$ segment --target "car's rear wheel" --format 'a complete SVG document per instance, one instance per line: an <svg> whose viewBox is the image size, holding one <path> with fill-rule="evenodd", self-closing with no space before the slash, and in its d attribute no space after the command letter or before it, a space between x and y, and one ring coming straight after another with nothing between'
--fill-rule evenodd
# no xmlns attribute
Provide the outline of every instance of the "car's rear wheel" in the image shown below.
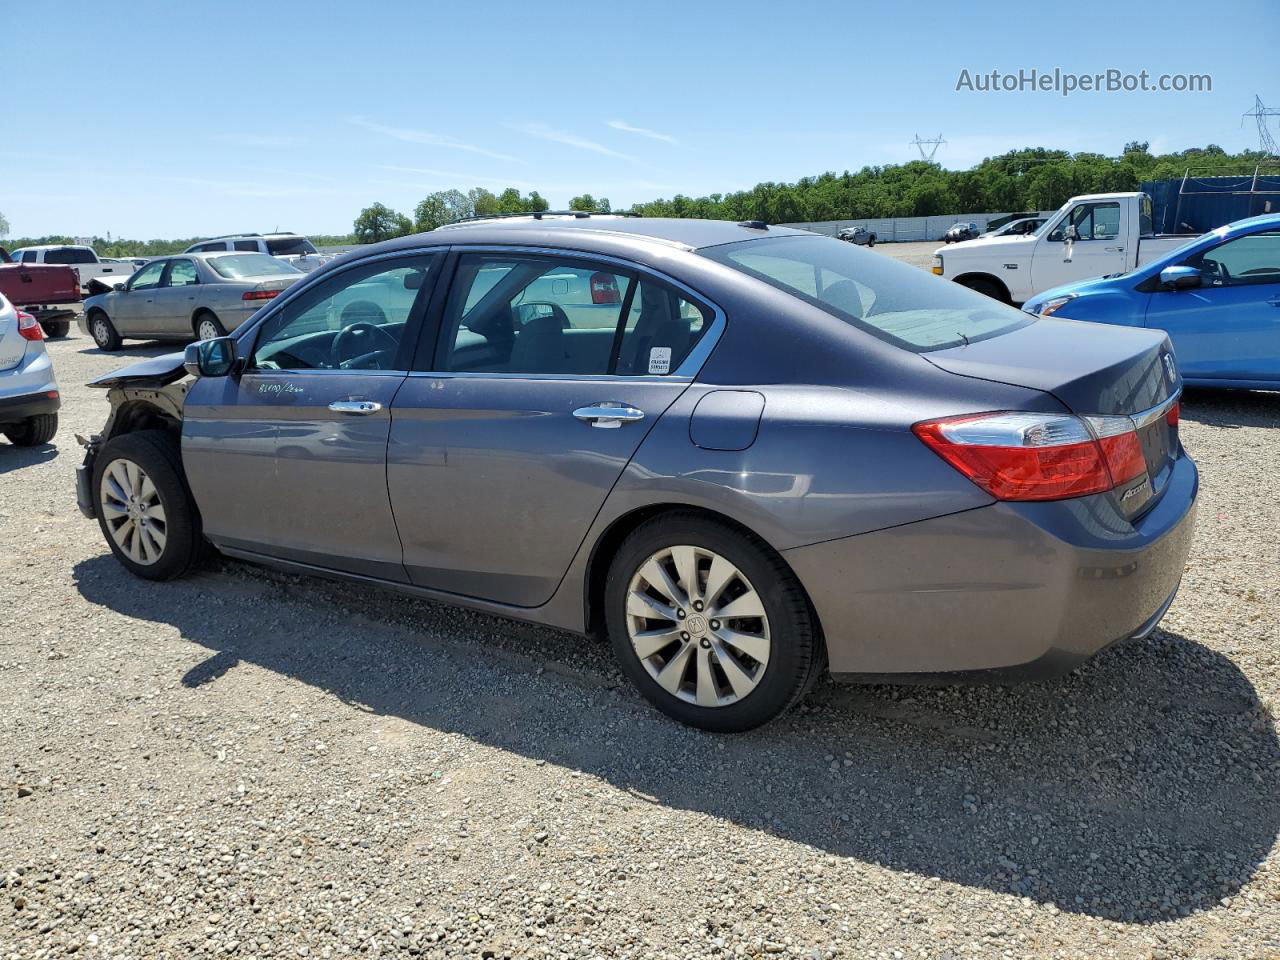
<svg viewBox="0 0 1280 960"><path fill-rule="evenodd" d="M99 348L105 352L111 352L119 349L122 342L114 326L105 312L98 310L91 313L88 320L90 334Z"/></svg>
<svg viewBox="0 0 1280 960"><path fill-rule="evenodd" d="M52 339L57 339L67 336L70 328L70 321L45 321L40 324L47 338Z"/></svg>
<svg viewBox="0 0 1280 960"><path fill-rule="evenodd" d="M195 316L194 331L198 340L205 340L226 336L226 331L217 317L212 312L204 311Z"/></svg>
<svg viewBox="0 0 1280 960"><path fill-rule="evenodd" d="M825 663L812 610L800 586L781 558L762 541L715 520L693 513L674 513L643 523L621 544L610 568L605 588L606 616L611 640L622 669L652 703L674 719L711 731L730 732L746 730L770 721L793 706L809 688Z"/></svg>
<svg viewBox="0 0 1280 960"><path fill-rule="evenodd" d="M108 440L97 454L94 465L93 492L101 530L116 558L131 572L140 577L157 580L173 579L186 573L199 561L203 543L200 517L183 475L176 441L165 431L151 430L126 434Z"/></svg>
<svg viewBox="0 0 1280 960"><path fill-rule="evenodd" d="M56 435L58 424L58 417L56 413L31 416L15 425L5 428L3 432L6 438L12 443L18 446L34 446L47 443Z"/></svg>

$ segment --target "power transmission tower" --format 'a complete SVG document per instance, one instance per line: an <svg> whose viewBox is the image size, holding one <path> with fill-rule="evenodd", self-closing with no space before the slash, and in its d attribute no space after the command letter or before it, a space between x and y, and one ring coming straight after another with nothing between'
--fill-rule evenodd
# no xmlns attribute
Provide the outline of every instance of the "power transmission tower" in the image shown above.
<svg viewBox="0 0 1280 960"><path fill-rule="evenodd" d="M1259 96L1255 95L1255 106L1253 111L1243 114L1242 119L1251 117L1256 118L1259 137L1259 149L1265 156L1276 156L1279 152L1276 141L1267 127L1267 117L1280 117L1280 109L1265 107Z"/></svg>
<svg viewBox="0 0 1280 960"><path fill-rule="evenodd" d="M947 142L940 135L934 139L921 139L917 133L914 139L909 143L918 147L921 157L925 162L932 163L937 152L940 146ZM925 147L930 147L927 151Z"/></svg>

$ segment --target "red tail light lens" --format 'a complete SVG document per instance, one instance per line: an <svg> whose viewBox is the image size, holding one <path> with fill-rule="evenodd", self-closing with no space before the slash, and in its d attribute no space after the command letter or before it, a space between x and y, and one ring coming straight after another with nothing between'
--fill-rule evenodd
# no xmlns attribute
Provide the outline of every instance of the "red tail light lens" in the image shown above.
<svg viewBox="0 0 1280 960"><path fill-rule="evenodd" d="M42 328L34 316L21 310L17 312L19 334L25 339L32 341L40 341L44 339Z"/></svg>
<svg viewBox="0 0 1280 960"><path fill-rule="evenodd" d="M1175 429L1179 426L1180 418L1180 401L1176 401L1170 408L1166 415L1166 422L1169 427Z"/></svg>
<svg viewBox="0 0 1280 960"><path fill-rule="evenodd" d="M604 272L595 272L590 279L591 296L593 304L620 304L620 295L615 275Z"/></svg>
<svg viewBox="0 0 1280 960"><path fill-rule="evenodd" d="M251 290L242 293L242 299L246 301L270 300L280 294L281 290Z"/></svg>
<svg viewBox="0 0 1280 960"><path fill-rule="evenodd" d="M1085 420L1069 415L1005 412L961 416L916 424L912 430L931 449L977 485L998 499L1032 501L1057 500L1104 492L1145 472L1146 466L1134 424L1128 417L1098 417Z"/></svg>

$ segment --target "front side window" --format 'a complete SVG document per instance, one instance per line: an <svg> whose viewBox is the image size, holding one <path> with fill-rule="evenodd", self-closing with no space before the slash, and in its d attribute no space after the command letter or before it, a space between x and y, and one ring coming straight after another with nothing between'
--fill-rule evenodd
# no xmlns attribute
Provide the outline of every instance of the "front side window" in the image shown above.
<svg viewBox="0 0 1280 960"><path fill-rule="evenodd" d="M185 259L172 260L166 286L174 287L198 284L196 267L193 261Z"/></svg>
<svg viewBox="0 0 1280 960"><path fill-rule="evenodd" d="M36 251L25 251L22 255L22 262L27 263L35 263L38 259L38 255Z"/></svg>
<svg viewBox="0 0 1280 960"><path fill-rule="evenodd" d="M1064 241L1068 225L1076 227L1076 238L1082 241L1096 239L1108 240L1115 239L1119 234L1120 204L1115 202L1082 204L1074 208L1068 215L1050 234L1048 239L1052 241Z"/></svg>
<svg viewBox="0 0 1280 960"><path fill-rule="evenodd" d="M395 370L399 348L410 320L421 313L430 290L434 256L419 256L392 260L377 260L344 270L285 302L262 326L250 366L262 370L352 369L363 370Z"/></svg>
<svg viewBox="0 0 1280 960"><path fill-rule="evenodd" d="M916 267L825 237L803 235L752 240L700 249L702 255L752 276L883 340L913 351L929 351L989 338L1034 322L1032 318L957 284L924 275Z"/></svg>
<svg viewBox="0 0 1280 960"><path fill-rule="evenodd" d="M445 310L439 370L537 375L666 375L673 374L709 325L710 313L658 282L612 266L540 257L469 255L461 257Z"/></svg>
<svg viewBox="0 0 1280 960"><path fill-rule="evenodd" d="M1280 231L1266 231L1239 237L1191 257L1183 264L1200 268L1204 282L1217 286L1268 283L1280 283Z"/></svg>
<svg viewBox="0 0 1280 960"><path fill-rule="evenodd" d="M316 249L307 239L300 237L282 237L280 238L271 238L266 241L267 252L274 256L299 255L310 255L318 253Z"/></svg>
<svg viewBox="0 0 1280 960"><path fill-rule="evenodd" d="M157 261L148 265L134 275L128 286L131 291L157 288L160 283L163 272L168 261Z"/></svg>

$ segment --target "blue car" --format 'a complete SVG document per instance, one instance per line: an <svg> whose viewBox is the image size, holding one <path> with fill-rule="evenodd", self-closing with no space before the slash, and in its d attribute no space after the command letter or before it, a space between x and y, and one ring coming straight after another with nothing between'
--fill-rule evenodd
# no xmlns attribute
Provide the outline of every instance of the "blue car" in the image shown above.
<svg viewBox="0 0 1280 960"><path fill-rule="evenodd" d="M1195 386L1280 390L1280 214L1270 214L1236 222L1202 235L1159 259L1128 273L1060 286L1037 295L1022 307L1031 314L1163 330L1170 336L1184 383Z"/></svg>

